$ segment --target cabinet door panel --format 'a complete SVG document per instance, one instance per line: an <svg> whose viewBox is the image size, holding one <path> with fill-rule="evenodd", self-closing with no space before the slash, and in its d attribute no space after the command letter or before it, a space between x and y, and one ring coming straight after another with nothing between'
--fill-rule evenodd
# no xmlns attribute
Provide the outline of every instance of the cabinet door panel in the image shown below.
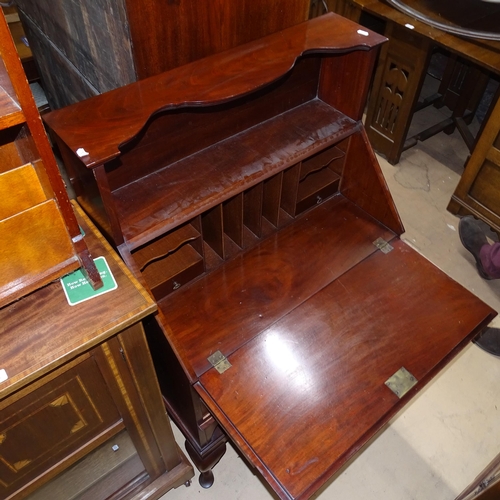
<svg viewBox="0 0 500 500"><path fill-rule="evenodd" d="M13 402L0 411L0 498L8 495L56 464L121 418L113 403L103 379L93 359L86 360L39 387L25 396Z"/></svg>

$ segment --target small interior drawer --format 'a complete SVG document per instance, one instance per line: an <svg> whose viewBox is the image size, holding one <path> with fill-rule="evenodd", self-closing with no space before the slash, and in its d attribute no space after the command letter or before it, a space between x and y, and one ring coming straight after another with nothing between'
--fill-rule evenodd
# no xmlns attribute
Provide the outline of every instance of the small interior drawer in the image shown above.
<svg viewBox="0 0 500 500"><path fill-rule="evenodd" d="M159 300L186 283L199 276L204 272L204 266L202 257L191 245L187 244L171 255L151 264L143 271L143 275L156 300Z"/></svg>
<svg viewBox="0 0 500 500"><path fill-rule="evenodd" d="M332 146L302 162L300 168L300 178L298 186L295 215L299 214L311 207L336 193L339 188L340 180L345 156L345 152L337 146Z"/></svg>
<svg viewBox="0 0 500 500"><path fill-rule="evenodd" d="M198 230L191 224L186 224L132 252L132 257L156 300L159 300L184 284L195 278L204 272L204 265L201 248L201 236Z"/></svg>

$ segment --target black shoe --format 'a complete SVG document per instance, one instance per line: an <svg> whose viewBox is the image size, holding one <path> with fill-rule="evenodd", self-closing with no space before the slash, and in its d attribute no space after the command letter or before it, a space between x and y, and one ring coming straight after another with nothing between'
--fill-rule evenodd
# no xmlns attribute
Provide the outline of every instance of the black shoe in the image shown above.
<svg viewBox="0 0 500 500"><path fill-rule="evenodd" d="M483 246L489 244L484 231L481 227L478 220L471 216L466 216L459 220L459 235L463 245L475 258L477 269L481 277L488 280L493 279L485 272L480 259L480 251Z"/></svg>
<svg viewBox="0 0 500 500"><path fill-rule="evenodd" d="M489 327L481 334L475 339L474 338L474 343L487 352L496 356L500 356L500 329L491 327Z"/></svg>

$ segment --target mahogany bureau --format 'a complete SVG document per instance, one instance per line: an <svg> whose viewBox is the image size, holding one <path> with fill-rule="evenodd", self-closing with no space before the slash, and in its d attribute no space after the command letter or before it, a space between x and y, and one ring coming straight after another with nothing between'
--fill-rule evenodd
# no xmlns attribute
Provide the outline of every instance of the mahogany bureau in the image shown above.
<svg viewBox="0 0 500 500"><path fill-rule="evenodd" d="M211 485L212 468L223 452L228 437L282 499L307 499L458 353L494 317L495 312L432 265L398 238L404 230L361 122L372 70L384 38L336 15L328 14L259 40L47 114L46 121L58 143L80 203L112 241L135 276L144 283L158 303L158 314L145 326L166 406L186 437L188 451L202 473L201 483Z"/></svg>

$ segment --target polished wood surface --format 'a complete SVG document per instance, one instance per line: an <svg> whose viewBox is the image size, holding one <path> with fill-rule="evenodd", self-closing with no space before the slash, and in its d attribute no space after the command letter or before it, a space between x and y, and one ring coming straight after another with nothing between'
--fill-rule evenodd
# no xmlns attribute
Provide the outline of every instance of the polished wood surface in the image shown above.
<svg viewBox="0 0 500 500"><path fill-rule="evenodd" d="M57 138L79 200L104 228L131 270L158 301L159 313L145 325L167 410L186 437L186 449L201 472L200 480L205 487L214 482L211 470L224 452L228 435L282 499L309 498L346 460L354 454L479 331L495 316L495 312L451 280L398 239L404 230L361 121L370 75L384 38L331 14L249 44L49 114L47 121ZM404 365L416 378L416 386L401 399L383 383ZM213 353L235 364L219 374ZM74 152L84 145L90 156L80 159Z"/></svg>
<svg viewBox="0 0 500 500"><path fill-rule="evenodd" d="M169 340L183 356L187 371L194 373L194 381L211 367L207 358L218 349L226 356L236 351L275 322L293 310L324 287L377 250L373 243L379 236L389 241L396 236L339 195L319 207L306 218L302 218L252 249L196 282L183 288L159 302L159 307L166 316L171 333ZM193 311L192 304L198 304L197 308Z"/></svg>
<svg viewBox="0 0 500 500"><path fill-rule="evenodd" d="M159 1L151 1L146 4L141 4L131 0L126 0L137 73L140 80L202 58L257 39L307 20L309 0L297 0L275 1L271 3L266 0L241 0L237 2L220 0L214 3L202 3L195 0L188 0L167 3Z"/></svg>
<svg viewBox="0 0 500 500"><path fill-rule="evenodd" d="M471 303L469 293L400 241L394 241L394 250L387 254L376 252L317 293L299 307L270 326L236 352L227 356L232 366L221 375L213 368L200 377L199 392L212 399L211 408L217 417L230 422L228 433L244 448L259 459L258 468L265 477L277 482L282 498L306 498L366 442L476 333L489 322L494 313L484 303ZM385 381L403 366L419 381L412 391L401 399L385 385Z"/></svg>
<svg viewBox="0 0 500 500"><path fill-rule="evenodd" d="M327 137L329 143L348 136L358 126L355 122L320 100L311 100L301 106L294 108L240 133L206 148L198 153L188 156L164 168L114 191L114 201L121 220L121 227L128 245L132 248L144 243L144 235L150 238L175 227L185 221L187 207L190 217L200 214L213 205L215 200L226 199L253 185L259 180L281 171L284 165L290 165L317 152L326 145L324 140L311 141L310 136ZM186 193L180 206L178 190L165 190L165 186L180 184ZM196 176L187 179L185 173L187 169L198 172ZM275 142L264 142L262 138L270 134L276 138ZM137 200L134 204L130 204L130 199ZM233 158L237 151L238 161ZM127 165L127 158L121 163Z"/></svg>
<svg viewBox="0 0 500 500"><path fill-rule="evenodd" d="M168 102L168 109L182 107L218 104L249 93L284 76L293 66L298 56L312 50L327 51L332 54L343 52L348 49L370 50L384 39L375 33L365 36L357 34L357 26L347 21L339 22L335 15L331 14L324 19L304 23L288 29L286 41L281 35L272 35L243 47L238 47L204 59L201 64L192 63L135 84L93 98L91 107L86 103L79 103L44 116L46 122L75 154L77 148L83 148L89 153L80 160L89 168L119 155L121 147L136 136L153 113L158 112L158 102Z"/></svg>

